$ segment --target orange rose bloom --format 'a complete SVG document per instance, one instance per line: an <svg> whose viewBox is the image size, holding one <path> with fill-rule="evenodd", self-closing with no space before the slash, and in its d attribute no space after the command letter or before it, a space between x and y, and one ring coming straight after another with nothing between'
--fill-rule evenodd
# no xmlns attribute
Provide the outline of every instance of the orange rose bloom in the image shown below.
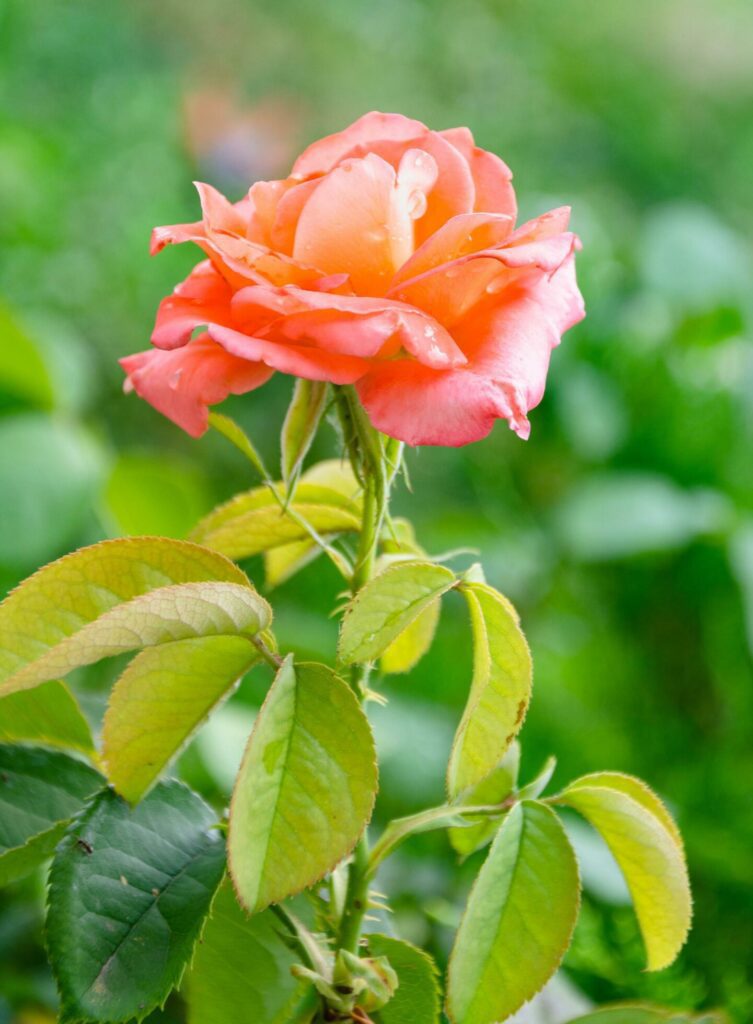
<svg viewBox="0 0 753 1024"><path fill-rule="evenodd" d="M207 429L207 407L262 385L275 370L298 377L354 385L374 427L409 444L458 445L481 439L501 417L523 438L529 435L528 411L542 399L551 350L585 313L573 266L579 239L567 230L569 209L557 209L515 229L516 203L509 169L497 156L476 147L468 128L435 132L401 115L370 113L343 131L314 143L298 158L287 180L254 183L247 196L234 206L209 185L198 184L204 218L197 223L154 229L151 251L184 241L196 242L207 256L160 306L152 339L153 349L122 359L128 386L195 437Z"/></svg>

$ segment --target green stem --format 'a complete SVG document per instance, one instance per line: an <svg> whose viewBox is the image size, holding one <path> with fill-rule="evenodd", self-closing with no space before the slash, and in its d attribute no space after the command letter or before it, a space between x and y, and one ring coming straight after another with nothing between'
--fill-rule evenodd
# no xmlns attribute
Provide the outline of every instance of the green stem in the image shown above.
<svg viewBox="0 0 753 1024"><path fill-rule="evenodd" d="M389 495L384 449L380 436L367 421L357 396L349 389L341 389L340 399L347 415L347 421L353 431L350 447L351 460L359 467L364 490L362 525L351 583L351 591L354 597L373 574L380 533L387 510ZM349 869L348 882L338 938L338 947L355 954L358 950L363 920L368 908L370 852L367 833L365 831L354 851ZM369 664L358 664L351 671L351 685L358 696L362 698L369 672Z"/></svg>

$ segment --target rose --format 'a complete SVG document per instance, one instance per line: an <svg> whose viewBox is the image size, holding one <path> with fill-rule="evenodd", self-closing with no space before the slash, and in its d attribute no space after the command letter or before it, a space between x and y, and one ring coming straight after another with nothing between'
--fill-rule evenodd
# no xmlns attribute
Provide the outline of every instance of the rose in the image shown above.
<svg viewBox="0 0 753 1024"><path fill-rule="evenodd" d="M276 371L309 379L354 385L370 420L380 431L411 444L460 445L483 438L501 417L523 438L529 435L528 411L542 399L551 350L585 313L573 270L578 237L567 231L569 208L557 209L514 229L516 206L509 168L496 156L476 147L468 128L436 132L400 115L369 113L343 131L314 143L300 156L287 180L254 183L246 197L234 206L209 185L198 184L204 218L196 223L154 229L152 252L172 243L194 241L208 257L160 304L150 350L122 359L127 385L195 437L207 428L208 406L258 387Z"/></svg>

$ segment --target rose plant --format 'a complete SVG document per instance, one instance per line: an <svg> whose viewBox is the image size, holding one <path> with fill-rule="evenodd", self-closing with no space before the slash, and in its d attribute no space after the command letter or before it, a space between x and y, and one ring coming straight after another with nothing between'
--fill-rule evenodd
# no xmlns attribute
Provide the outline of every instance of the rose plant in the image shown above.
<svg viewBox="0 0 753 1024"><path fill-rule="evenodd" d="M682 840L665 804L638 778L598 771L545 796L554 763L525 784L518 781L519 734L531 696L532 659L515 609L475 565L457 571L423 550L410 523L390 512L390 495L404 468L404 445L462 445L486 436L499 417L526 438L529 412L542 398L551 350L584 313L573 266L579 240L567 230L568 210L555 210L518 228L510 171L499 158L476 147L467 128L438 132L398 115L371 114L306 149L285 181L257 182L237 205L201 184L202 221L155 230L152 248L192 240L207 256L159 307L150 350L123 359L128 386L195 437L212 425L248 457L260 484L212 511L185 541L146 537L106 541L65 556L22 583L0 606L0 882L7 882L50 859L47 941L66 1023L141 1021L180 984L191 1024L276 1024L332 1021L432 1024L440 1019L440 985L430 956L394 935L374 933L367 911L381 905L373 884L383 861L418 832L443 828L460 858L489 847L458 928L444 987L446 1014L455 1024L493 1024L510 1016L553 976L569 944L581 900L578 865L557 811L571 807L601 833L627 878L652 971L672 963L689 932L691 904ZM379 699L379 675L409 672L433 643L441 602L454 591L469 611L474 673L449 757L446 803L388 823L378 836L367 833L378 785L376 754L365 705ZM263 554L268 586L290 577L319 553L333 561L348 591L332 665L313 664L277 647L271 607L236 563ZM164 776L176 756L249 670L265 664L275 674L251 732L226 815L219 816L183 783ZM249 437L211 406L260 386L276 371L296 378L282 429L280 480L273 477ZM64 676L81 666L124 652L135 655L113 686L97 747ZM328 417L338 429L340 458L305 467L312 439Z"/></svg>

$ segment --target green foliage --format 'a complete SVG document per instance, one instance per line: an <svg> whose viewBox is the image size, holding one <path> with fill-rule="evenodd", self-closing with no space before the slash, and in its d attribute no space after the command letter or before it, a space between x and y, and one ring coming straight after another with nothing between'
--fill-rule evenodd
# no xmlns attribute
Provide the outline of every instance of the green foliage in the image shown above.
<svg viewBox="0 0 753 1024"><path fill-rule="evenodd" d="M503 756L499 764L480 782L461 795L457 802L461 805L477 805L501 803L512 793L517 784L520 759L520 744L514 741ZM486 845L494 836L499 826L499 819L486 817L479 820L477 824L459 829L450 829L448 834L451 844L458 854L465 857Z"/></svg>
<svg viewBox="0 0 753 1024"><path fill-rule="evenodd" d="M366 584L346 609L341 629L338 651L340 659L345 665L377 658L389 649L390 645L404 632L429 605L456 584L455 575L447 568L430 562L408 560L394 562Z"/></svg>
<svg viewBox="0 0 753 1024"><path fill-rule="evenodd" d="M326 383L297 379L294 385L293 397L284 420L281 437L281 464L282 478L287 488L296 482L302 468L303 462L311 446L324 411L328 390Z"/></svg>
<svg viewBox="0 0 753 1024"><path fill-rule="evenodd" d="M323 534L356 531L360 525L360 514L356 503L335 489L320 485L301 482L289 507L298 520L294 519L283 510L267 487L262 487L236 497L213 511L201 521L191 534L191 540L238 560L295 542L307 537L309 533L300 520L304 519L317 531Z"/></svg>
<svg viewBox="0 0 753 1024"><path fill-rule="evenodd" d="M458 933L450 961L447 988L447 1011L454 1024L492 1024L509 1016L534 995L555 972L569 944L578 911L580 887L575 857L556 814L542 804L525 802L517 805L506 817L474 885Z"/></svg>
<svg viewBox="0 0 753 1024"><path fill-rule="evenodd" d="M606 1007L573 1020L570 1024L725 1024L727 1018L720 1014L713 1013L697 1015L671 1009L664 1009L659 1007L624 1004L619 1006Z"/></svg>
<svg viewBox="0 0 753 1024"><path fill-rule="evenodd" d="M63 682L54 679L31 690L19 691L0 698L0 740L19 740L36 742L45 745L76 750L90 756L95 751L89 725L72 693Z"/></svg>
<svg viewBox="0 0 753 1024"><path fill-rule="evenodd" d="M109 656L145 647L204 635L255 634L269 625L271 612L240 570L217 554L183 542L149 538L108 542L83 549L46 567L13 592L0 607L0 695L26 689Z"/></svg>
<svg viewBox="0 0 753 1024"><path fill-rule="evenodd" d="M532 679L531 656L516 613L506 598L487 585L480 583L465 583L461 589L469 605L474 638L474 672L467 704L454 741L447 774L448 793L453 799L470 787L476 785L496 767L521 727L530 699Z"/></svg>
<svg viewBox="0 0 753 1024"><path fill-rule="evenodd" d="M111 695L103 725L103 757L109 779L119 793L131 801L139 800L159 776L163 769L185 745L215 707L229 695L242 677L260 658L259 651L243 636L211 636L177 641L145 650L135 657L116 683Z"/></svg>
<svg viewBox="0 0 753 1024"><path fill-rule="evenodd" d="M260 712L248 744L233 795L228 846L231 875L242 903L254 913L314 883L351 851L371 816L377 783L375 753L369 725L350 688L325 665L295 664L291 655L282 664Z"/></svg>
<svg viewBox="0 0 753 1024"><path fill-rule="evenodd" d="M100 775L88 766L62 753L29 747L1 744L0 749L0 886L27 874L50 856L65 830L68 821L82 808L84 801L100 788L103 781Z"/></svg>
<svg viewBox="0 0 753 1024"><path fill-rule="evenodd" d="M423 609L403 632L399 634L383 652L380 663L381 671L385 674L397 674L410 672L430 648L435 636L439 622L441 604L436 598Z"/></svg>
<svg viewBox="0 0 753 1024"><path fill-rule="evenodd" d="M609 773L585 776L568 786L556 800L579 811L603 836L621 868L628 884L646 946L649 970L659 970L672 962L686 939L690 926L692 907L689 883L682 844L677 828L658 798L640 781Z"/></svg>
<svg viewBox="0 0 753 1024"><path fill-rule="evenodd" d="M384 1007L379 1010L377 1017L379 1024L439 1024L440 996L437 967L430 956L410 943L384 935L374 934L368 936L368 952L373 956L386 957L399 978L396 992Z"/></svg>
<svg viewBox="0 0 753 1024"><path fill-rule="evenodd" d="M302 985L289 973L297 958L282 942L273 917L270 912L248 917L239 905L230 883L226 882L220 888L215 898L186 982L189 1024L227 1024L231 1020L236 1024L288 1024L292 1007L300 996Z"/></svg>
<svg viewBox="0 0 753 1024"><path fill-rule="evenodd" d="M143 1019L153 1008L162 1003L182 975L225 869L224 844L211 810L182 784L170 782L160 784L135 810L112 791L103 790L76 819L57 850L51 870L48 904L47 941L62 1000L62 1021L122 1022Z"/></svg>

